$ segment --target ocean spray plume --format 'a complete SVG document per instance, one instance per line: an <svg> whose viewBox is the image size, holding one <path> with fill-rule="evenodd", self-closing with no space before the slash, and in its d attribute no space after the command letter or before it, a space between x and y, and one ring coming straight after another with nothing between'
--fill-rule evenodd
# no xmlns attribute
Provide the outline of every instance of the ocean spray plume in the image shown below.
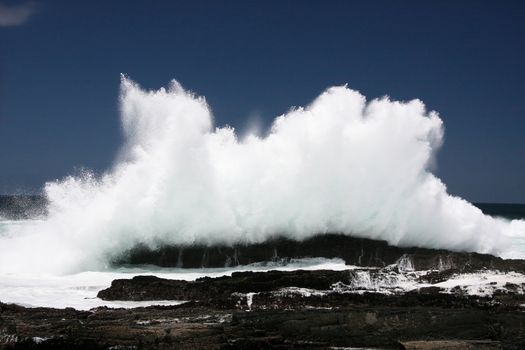
<svg viewBox="0 0 525 350"><path fill-rule="evenodd" d="M396 102L385 97L367 102L361 94L344 86L329 88L307 107L295 109L276 118L268 135L264 137L252 135L239 139L231 127L214 128L212 115L205 100L185 90L174 80L168 89L147 92L127 78L122 77L120 104L125 141L114 168L99 177L89 173L46 184L45 193L49 201L48 215L45 220L16 226L0 239L0 271L38 270L56 272L102 268L113 258L138 244L154 247L167 244L231 244L239 242L260 242L279 235L301 240L318 233L339 232L355 236L387 240L390 244L483 252L507 256L514 254L510 242L511 236L525 236L525 222L515 220L511 222L483 215L481 211L466 201L447 194L445 185L428 170L442 141L443 123L436 112L427 113L422 101Z"/></svg>

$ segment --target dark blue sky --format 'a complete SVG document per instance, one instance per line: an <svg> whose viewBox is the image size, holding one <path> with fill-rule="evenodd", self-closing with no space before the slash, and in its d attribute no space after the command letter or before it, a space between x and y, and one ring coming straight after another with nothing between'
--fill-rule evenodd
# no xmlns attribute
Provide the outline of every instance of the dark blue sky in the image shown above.
<svg viewBox="0 0 525 350"><path fill-rule="evenodd" d="M418 98L440 113L446 128L445 144L438 156L438 174L453 193L472 201L499 202L525 202L525 1L162 1L91 1L37 1L27 18L0 26L0 193L38 190L45 181L64 177L82 166L100 171L110 166L121 141L117 103L120 72L125 73L145 87L158 88L175 78L188 88L206 97L214 112L217 124L229 124L241 129L246 126L248 117L258 114L266 124L293 105L305 105L328 86L346 83L371 98L387 94L398 100ZM3 7L24 6L25 2L0 0Z"/></svg>

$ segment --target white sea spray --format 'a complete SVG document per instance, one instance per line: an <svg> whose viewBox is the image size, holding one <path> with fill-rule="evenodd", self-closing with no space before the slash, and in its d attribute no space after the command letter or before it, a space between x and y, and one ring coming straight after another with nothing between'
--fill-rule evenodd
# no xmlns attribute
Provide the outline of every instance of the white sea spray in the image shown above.
<svg viewBox="0 0 525 350"><path fill-rule="evenodd" d="M487 216L465 200L448 194L445 186L431 171L436 153L443 141L443 123L436 112L427 112L422 101L397 102L385 97L367 102L363 95L345 86L330 87L308 106L294 109L276 118L267 136L248 135L240 139L231 127L214 127L212 114L205 100L185 90L175 80L167 90L147 91L123 76L120 99L122 122L125 141L114 167L99 177L89 173L46 184L45 191L49 204L47 219L12 226L0 236L0 272L39 271L58 273L104 268L111 259L138 244L154 247L167 244L231 244L239 242L261 242L278 235L300 240L321 233L334 232L375 239L383 239L394 245L466 250L505 256L524 257L524 252L512 246L511 239L525 237L525 222L521 220L508 221Z"/></svg>

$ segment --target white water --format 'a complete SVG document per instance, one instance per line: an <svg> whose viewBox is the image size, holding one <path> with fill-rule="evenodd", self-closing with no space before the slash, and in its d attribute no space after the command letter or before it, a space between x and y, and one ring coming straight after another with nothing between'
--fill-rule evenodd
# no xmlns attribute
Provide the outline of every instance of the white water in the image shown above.
<svg viewBox="0 0 525 350"><path fill-rule="evenodd" d="M185 301L179 300L151 301L134 302L130 301L105 301L96 297L98 291L109 287L114 279L128 279L140 275L152 275L162 278L192 281L202 277L213 277L228 276L237 271L257 271L262 272L271 270L290 271L299 269L306 270L354 270L355 278L350 285L339 283L333 286L332 291L346 293L357 293L372 292L388 294L406 292L431 285L418 280L426 271L409 271L399 274L392 270L385 269L382 273L377 273L375 268L369 270L345 264L341 259L308 258L292 260L286 263L270 262L227 268L184 269L176 268L163 268L148 266L101 271L90 271L66 275L23 273L0 273L0 302L17 304L28 307L46 307L61 308L72 307L78 310L87 310L102 306L114 308L128 308L155 305L176 305ZM450 279L433 285L443 288L445 292L453 292L458 285L464 293L471 295L489 296L499 289L505 289L505 283L515 283L518 287L517 293L525 293L525 275L514 272L507 273L487 270L474 273L452 275ZM293 287L288 287L274 293L290 295L300 295L308 297L312 295L322 295L332 292ZM251 309L254 293L246 293L247 308Z"/></svg>
<svg viewBox="0 0 525 350"><path fill-rule="evenodd" d="M352 268L339 259L312 259L291 260L288 264L278 264L274 263L240 266L235 268L197 269L158 268L154 267L130 268L122 268L109 271L91 271L59 276L51 274L19 273L15 274L9 273L0 273L0 302L17 304L29 307L50 307L59 308L72 307L79 310L86 310L101 306L126 308L153 305L169 305L178 304L184 301L146 301L140 302L118 301L106 301L96 298L98 291L109 287L114 279L128 279L138 275L152 275L163 278L192 281L205 276L212 277L229 276L236 271L261 271L275 270L288 271L297 269L310 270L328 269L335 270L341 270Z"/></svg>
<svg viewBox="0 0 525 350"><path fill-rule="evenodd" d="M44 220L9 226L0 239L0 272L65 273L104 269L110 259L139 243L154 247L164 244L259 242L280 234L296 239L303 239L318 233L337 232L385 240L392 244L475 251L510 257L525 257L525 250L513 244L513 240L525 238L525 222L491 218L463 199L447 194L445 185L430 172L443 138L443 123L436 112L427 112L421 101L398 102L384 98L367 102L361 94L346 87L331 87L307 107L294 109L276 119L266 137L251 135L240 139L230 127L214 128L212 114L204 99L187 92L174 81L168 90L146 91L123 77L121 97L122 123L125 141L114 167L99 177L89 173L46 184L45 193L50 201L49 216Z"/></svg>

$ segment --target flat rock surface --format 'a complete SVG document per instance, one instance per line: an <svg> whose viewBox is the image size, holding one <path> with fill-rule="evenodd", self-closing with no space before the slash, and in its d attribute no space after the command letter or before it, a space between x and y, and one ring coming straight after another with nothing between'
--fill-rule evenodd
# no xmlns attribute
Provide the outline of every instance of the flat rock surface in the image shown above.
<svg viewBox="0 0 525 350"><path fill-rule="evenodd" d="M525 345L524 316L523 311L508 311L469 305L449 308L424 306L390 306L388 298L369 307L365 296L362 302L351 306L327 308L288 305L284 303L280 308L265 309L261 307L250 310L245 307L225 308L211 304L191 302L180 306L140 308L131 310L98 308L87 312L81 312L70 309L62 310L38 308L31 309L5 304L0 305L0 348L20 348L24 346L37 348L92 349L106 349L112 347L146 349L188 349L199 348L220 349L313 348L325 349L332 347L371 347L389 349L399 349L403 341L420 341L407 348L420 349L434 349L435 347L421 347L421 341L431 341L450 339L489 340L505 349L523 349ZM453 349L470 348L457 346Z"/></svg>

